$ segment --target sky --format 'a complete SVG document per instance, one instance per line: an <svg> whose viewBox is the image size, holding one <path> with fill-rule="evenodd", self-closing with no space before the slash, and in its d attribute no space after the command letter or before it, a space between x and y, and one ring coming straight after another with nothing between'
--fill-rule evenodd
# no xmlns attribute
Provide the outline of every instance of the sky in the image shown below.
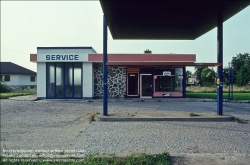
<svg viewBox="0 0 250 165"><path fill-rule="evenodd" d="M92 46L98 53L102 53L103 49L103 28L103 13L99 1L1 1L1 62L12 62L27 68L36 72L36 63L30 62L30 54L37 54L37 47L50 46ZM109 31L108 34L108 53L143 53L145 49L150 49L154 53L166 54L170 53L183 54L196 54L196 62L217 62L217 28L215 28L194 40L113 40ZM228 62L239 53L250 53L250 6L249 6L223 23L223 55L224 67L228 66ZM194 71L194 68L187 68L192 72Z"/></svg>

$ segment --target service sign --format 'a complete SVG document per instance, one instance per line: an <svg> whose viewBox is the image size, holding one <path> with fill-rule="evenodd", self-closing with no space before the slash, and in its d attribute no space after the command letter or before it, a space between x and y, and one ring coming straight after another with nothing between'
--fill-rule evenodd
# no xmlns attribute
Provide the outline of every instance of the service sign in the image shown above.
<svg viewBox="0 0 250 165"><path fill-rule="evenodd" d="M57 55L51 54L53 55L48 54L47 56L46 54L46 61L75 61L79 60L79 55L75 55L69 54L71 55L66 54L62 55Z"/></svg>
<svg viewBox="0 0 250 165"><path fill-rule="evenodd" d="M88 62L88 55L89 53L93 53L92 49L73 49L65 47L62 48L54 48L56 49L48 48L43 48L37 49L37 62Z"/></svg>

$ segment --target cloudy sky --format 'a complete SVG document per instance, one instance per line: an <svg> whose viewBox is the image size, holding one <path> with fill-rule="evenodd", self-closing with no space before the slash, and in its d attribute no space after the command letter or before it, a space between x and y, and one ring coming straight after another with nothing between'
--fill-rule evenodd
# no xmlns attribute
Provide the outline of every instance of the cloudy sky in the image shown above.
<svg viewBox="0 0 250 165"><path fill-rule="evenodd" d="M25 67L36 72L36 63L29 62L29 57L30 53L36 53L36 48L40 46L92 46L98 53L102 53L102 24L103 13L99 1L13 1L1 1L1 61L9 61ZM111 34L108 35L108 53L142 53L146 49L152 50L152 53L175 53L179 54L184 53L196 54L196 62L216 62L217 58L217 35L216 28L194 40L187 40L183 41L179 40L113 40ZM250 6L225 22L223 31L224 43L223 47L224 55L224 67L237 54L246 52L250 53Z"/></svg>

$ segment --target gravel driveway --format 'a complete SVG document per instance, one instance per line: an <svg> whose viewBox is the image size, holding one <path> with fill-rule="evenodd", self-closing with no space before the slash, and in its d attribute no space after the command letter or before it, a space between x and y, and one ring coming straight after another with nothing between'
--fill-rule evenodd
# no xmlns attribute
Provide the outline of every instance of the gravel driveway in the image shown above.
<svg viewBox="0 0 250 165"><path fill-rule="evenodd" d="M88 102L83 100L59 101L48 100L32 101L1 100L1 148L9 150L52 150L56 149L61 150L83 150L88 153L92 152L107 153L115 153L119 155L128 154L132 152L137 152L158 153L166 151L171 154L186 153L224 153L241 154L245 155L250 154L250 124L241 124L233 122L161 122L93 122L89 123L88 114L98 112L102 113L102 102ZM165 111L192 112L212 112L216 113L216 102L148 102L109 102L109 113L118 112L141 112L148 113ZM226 102L224 105L224 113L250 121L250 103L232 103Z"/></svg>

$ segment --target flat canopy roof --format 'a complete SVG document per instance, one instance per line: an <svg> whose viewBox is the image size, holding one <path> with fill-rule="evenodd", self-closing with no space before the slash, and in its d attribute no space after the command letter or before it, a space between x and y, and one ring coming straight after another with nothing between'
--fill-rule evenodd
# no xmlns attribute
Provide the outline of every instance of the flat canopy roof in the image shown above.
<svg viewBox="0 0 250 165"><path fill-rule="evenodd" d="M194 54L108 54L108 61L106 64L109 66L177 66L219 66L222 64L220 63L205 63L201 62L197 63L196 60L196 55ZM103 54L89 54L88 57L88 61L91 62L102 62L103 60Z"/></svg>
<svg viewBox="0 0 250 165"><path fill-rule="evenodd" d="M123 1L111 0L100 0L101 6L113 39L166 39L187 40L191 40L195 39L214 28L217 26L218 15L222 14L223 22L250 5L250 1L230 0L203 1L185 0L174 0L154 1L144 0L146 1L139 0L135 1L127 0L129 1L121 0Z"/></svg>

